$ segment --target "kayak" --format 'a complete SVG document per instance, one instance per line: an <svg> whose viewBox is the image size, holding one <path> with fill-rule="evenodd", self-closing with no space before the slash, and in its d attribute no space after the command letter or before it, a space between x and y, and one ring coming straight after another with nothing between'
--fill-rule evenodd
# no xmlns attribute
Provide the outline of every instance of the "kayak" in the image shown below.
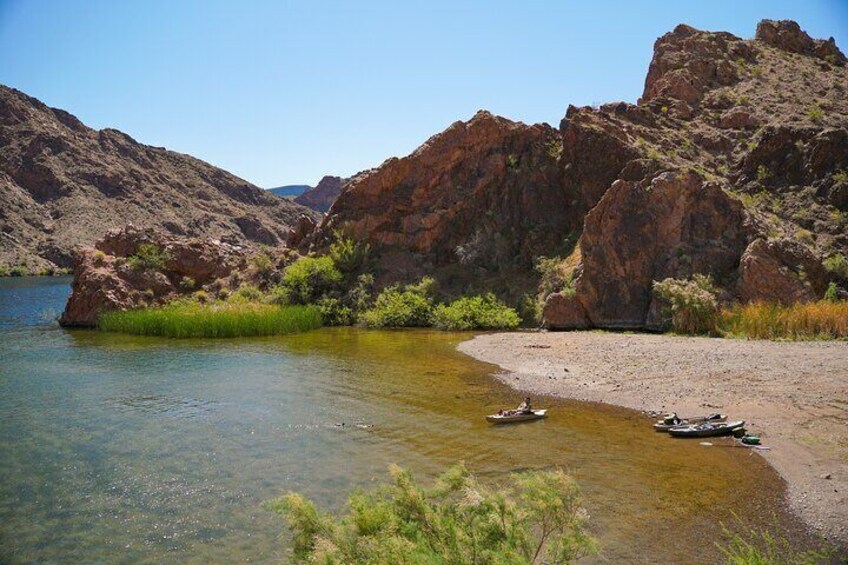
<svg viewBox="0 0 848 565"><path fill-rule="evenodd" d="M662 419L657 421L653 426L656 431L662 432L666 432L675 427L706 423L715 423L726 422L727 416L723 414L714 413L706 416L702 416L685 418L680 418L675 414L671 414Z"/></svg>
<svg viewBox="0 0 848 565"><path fill-rule="evenodd" d="M534 410L529 413L511 413L495 414L486 416L487 421L494 424L500 424L513 423L536 420L545 418L546 416L547 409L542 409L538 410Z"/></svg>
<svg viewBox="0 0 848 565"><path fill-rule="evenodd" d="M669 429L669 434L675 437L709 437L727 435L731 434L735 431L743 428L745 421L737 421L728 423L706 423L691 425L680 426Z"/></svg>

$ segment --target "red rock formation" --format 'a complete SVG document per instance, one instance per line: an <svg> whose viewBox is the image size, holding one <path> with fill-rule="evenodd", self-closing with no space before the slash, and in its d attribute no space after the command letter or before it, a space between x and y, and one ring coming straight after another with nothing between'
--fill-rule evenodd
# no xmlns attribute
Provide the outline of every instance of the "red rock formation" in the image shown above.
<svg viewBox="0 0 848 565"><path fill-rule="evenodd" d="M235 271L243 268L244 249L214 240L188 239L175 238L149 229L142 230L129 226L120 230L112 230L93 248L79 249L75 259L72 292L59 323L65 326L95 326L101 313L112 310L120 310L165 303L178 296L228 276ZM126 259L138 252L140 245L153 244L167 252L169 258L161 271L134 267ZM193 283L189 289L185 286L186 276Z"/></svg>
<svg viewBox="0 0 848 565"><path fill-rule="evenodd" d="M758 24L756 32L756 39L779 49L790 52L815 56L829 62L841 64L846 63L846 58L836 45L833 36L827 40L815 40L802 30L797 22L786 20L777 21L771 20L763 20Z"/></svg>
<svg viewBox="0 0 848 565"><path fill-rule="evenodd" d="M755 239L747 248L742 256L739 271L738 295L744 300L777 302L785 304L818 300L823 296L828 280L828 276L819 259L808 248L795 241L787 240L768 241L763 239Z"/></svg>
<svg viewBox="0 0 848 565"><path fill-rule="evenodd" d="M315 187L306 191L294 199L295 202L320 212L327 212L342 191L347 180L336 176L324 176Z"/></svg>

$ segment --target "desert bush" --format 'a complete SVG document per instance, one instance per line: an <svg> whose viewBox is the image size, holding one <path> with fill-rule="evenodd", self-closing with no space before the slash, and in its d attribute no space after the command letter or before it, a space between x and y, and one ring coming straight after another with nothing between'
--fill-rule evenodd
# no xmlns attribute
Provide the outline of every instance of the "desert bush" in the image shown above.
<svg viewBox="0 0 848 565"><path fill-rule="evenodd" d="M441 329L449 330L494 329L513 329L517 327L521 320L517 312L498 300L493 294L489 293L481 296L462 297L447 305L438 305L433 312L433 325Z"/></svg>
<svg viewBox="0 0 848 565"><path fill-rule="evenodd" d="M6 277L10 276L10 268L7 266L0 266L0 277Z"/></svg>
<svg viewBox="0 0 848 565"><path fill-rule="evenodd" d="M726 565L824 565L830 563L834 553L826 547L812 550L799 550L793 547L785 537L776 536L768 531L748 528L742 525L740 520L740 526L736 531L732 531L723 525L723 535L726 541L715 544L724 556Z"/></svg>
<svg viewBox="0 0 848 565"><path fill-rule="evenodd" d="M167 262L172 256L168 251L155 244L149 243L144 243L139 245L137 252L127 258L127 264L134 269L147 270L162 270Z"/></svg>
<svg viewBox="0 0 848 565"><path fill-rule="evenodd" d="M96 250L93 255L94 260L95 264L100 265L104 263L106 258L106 254L102 251L100 250Z"/></svg>
<svg viewBox="0 0 848 565"><path fill-rule="evenodd" d="M419 283L402 288L396 285L385 289L379 294L372 307L364 312L361 317L361 321L368 327L426 327L432 324L433 303L431 294L434 280L425 276Z"/></svg>
<svg viewBox="0 0 848 565"><path fill-rule="evenodd" d="M396 466L390 468L393 483L368 491L356 491L350 495L345 516L336 517L319 511L311 501L296 493L290 492L265 504L266 508L285 517L293 539L293 557L296 562L357 564L374 563L448 563L456 565L497 564L567 564L596 551L595 541L585 532L585 513L582 508L582 498L576 482L561 470L527 472L513 475L503 488L491 489L480 485L463 465L448 470L439 477L432 488L422 488L410 474Z"/></svg>
<svg viewBox="0 0 848 565"><path fill-rule="evenodd" d="M208 305L185 303L155 308L108 312L99 317L99 328L104 331L175 338L226 338L284 334L314 329L322 326L321 314L318 308L309 306L295 306L283 307L252 303L229 303Z"/></svg>
<svg viewBox="0 0 848 565"><path fill-rule="evenodd" d="M775 303L758 302L735 306L722 311L719 322L720 332L729 337L742 337L762 339L786 339L803 340L826 339L848 339L848 302L842 301L834 302L823 300L815 303L797 303L787 306Z"/></svg>
<svg viewBox="0 0 848 565"><path fill-rule="evenodd" d="M263 292L253 285L245 284L241 284L237 290L228 297L228 301L233 302L258 302L263 300L264 296Z"/></svg>
<svg viewBox="0 0 848 565"><path fill-rule="evenodd" d="M272 272L273 266L273 261L268 253L261 251L255 254L251 257L250 262L257 274L264 276Z"/></svg>
<svg viewBox="0 0 848 565"><path fill-rule="evenodd" d="M194 289L196 285L196 281L192 277L188 276L183 276L180 281L179 285L182 290L190 291Z"/></svg>
<svg viewBox="0 0 848 565"><path fill-rule="evenodd" d="M343 275L330 256L320 257L302 257L285 269L280 284L273 294L276 302L282 304L308 304L312 303L329 293L338 290L343 280Z"/></svg>
<svg viewBox="0 0 848 565"><path fill-rule="evenodd" d="M653 286L654 295L662 301L671 319L671 325L674 331L687 334L698 334L711 333L715 331L718 312L717 290L713 285L711 277L697 274L689 280L676 279L668 278L660 282L654 281Z"/></svg>
<svg viewBox="0 0 848 565"><path fill-rule="evenodd" d="M356 320L356 315L353 309L343 303L340 299L325 297L318 300L315 305L320 311L324 325L333 326L341 326L354 324Z"/></svg>
<svg viewBox="0 0 848 565"><path fill-rule="evenodd" d="M835 254L824 260L823 264L826 270L832 274L844 280L848 280L848 258L842 254Z"/></svg>
<svg viewBox="0 0 848 565"><path fill-rule="evenodd" d="M8 272L8 276L15 277L21 277L29 275L29 270L27 266L23 264L17 265L10 268Z"/></svg>
<svg viewBox="0 0 848 565"><path fill-rule="evenodd" d="M830 302L835 302L839 300L837 286L835 282L830 282L824 294L823 299Z"/></svg>
<svg viewBox="0 0 848 565"><path fill-rule="evenodd" d="M814 106L807 111L806 115L809 119L815 123L820 123L824 118L824 112L820 106Z"/></svg>
<svg viewBox="0 0 848 565"><path fill-rule="evenodd" d="M367 258L370 248L369 244L363 244L351 238L343 236L340 232L334 233L336 240L329 246L328 255L339 270L343 273L354 273L362 266Z"/></svg>
<svg viewBox="0 0 848 565"><path fill-rule="evenodd" d="M534 269L540 274L539 291L539 295L543 298L553 293L563 291L567 292L573 289L573 285L571 269L564 268L563 259L559 257L549 257L539 256L534 263Z"/></svg>

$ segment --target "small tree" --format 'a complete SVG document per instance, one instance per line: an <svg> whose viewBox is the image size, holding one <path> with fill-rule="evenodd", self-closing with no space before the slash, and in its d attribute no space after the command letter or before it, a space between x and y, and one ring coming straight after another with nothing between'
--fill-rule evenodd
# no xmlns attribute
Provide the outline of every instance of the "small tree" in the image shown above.
<svg viewBox="0 0 848 565"><path fill-rule="evenodd" d="M279 286L274 293L275 301L286 304L311 304L329 292L337 290L343 279L343 275L329 256L320 257L303 257L285 269Z"/></svg>
<svg viewBox="0 0 848 565"><path fill-rule="evenodd" d="M289 493L266 504L266 508L284 516L293 535L294 555L296 561L347 564L383 563L448 563L457 565L508 564L566 564L595 551L595 541L584 531L585 519L580 492L574 480L560 470L542 472L536 471L514 475L503 489L491 489L481 486L463 465L458 465L441 475L430 490L419 486L408 472L394 466L390 467L393 483L368 492L356 491L349 497L347 514L339 518L319 512L313 503L296 493Z"/></svg>
<svg viewBox="0 0 848 565"><path fill-rule="evenodd" d="M653 286L654 295L665 303L667 310L670 314L672 327L674 331L687 334L696 334L711 333L715 331L719 308L717 297L717 290L714 286L710 276L695 274L691 280L687 280L667 278L660 282L654 281Z"/></svg>
<svg viewBox="0 0 848 565"><path fill-rule="evenodd" d="M172 258L172 254L154 243L141 243L135 254L128 257L127 262L133 269L148 270L162 270L167 262Z"/></svg>

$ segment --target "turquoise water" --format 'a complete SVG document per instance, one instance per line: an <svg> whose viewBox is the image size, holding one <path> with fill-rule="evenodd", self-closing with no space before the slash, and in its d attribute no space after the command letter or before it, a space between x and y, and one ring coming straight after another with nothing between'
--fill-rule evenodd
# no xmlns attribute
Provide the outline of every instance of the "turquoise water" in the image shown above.
<svg viewBox="0 0 848 565"><path fill-rule="evenodd" d="M517 395L487 376L495 369L460 355L454 346L469 335L426 331L370 331L347 328L325 329L292 336L243 340L170 340L61 329L55 322L69 290L67 279L0 279L0 561L10 563L99 563L276 562L287 556L282 522L262 509L261 502L288 490L302 491L326 508L339 509L349 489L385 480L387 464L398 463L425 478L462 459L485 480L497 481L513 470L561 465L574 474L585 491L592 529L604 549L599 562L711 562L717 557L713 541L719 537L721 520L732 522L731 511L753 524L769 520L791 529L798 525L781 511L783 485L759 458L742 449L708 449L651 432L647 420L632 412L596 405L548 400L552 415L547 421L501 428L488 427L482 415L517 402Z"/></svg>

